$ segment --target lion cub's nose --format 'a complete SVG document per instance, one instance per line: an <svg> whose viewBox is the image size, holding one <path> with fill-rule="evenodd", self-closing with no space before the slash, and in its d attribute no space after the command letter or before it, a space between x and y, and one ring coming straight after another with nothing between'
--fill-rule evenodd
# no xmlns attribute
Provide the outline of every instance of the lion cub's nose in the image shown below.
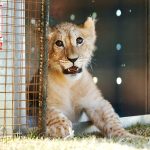
<svg viewBox="0 0 150 150"><path fill-rule="evenodd" d="M74 63L78 58L79 57L75 58L71 58L67 57L68 60L74 64Z"/></svg>

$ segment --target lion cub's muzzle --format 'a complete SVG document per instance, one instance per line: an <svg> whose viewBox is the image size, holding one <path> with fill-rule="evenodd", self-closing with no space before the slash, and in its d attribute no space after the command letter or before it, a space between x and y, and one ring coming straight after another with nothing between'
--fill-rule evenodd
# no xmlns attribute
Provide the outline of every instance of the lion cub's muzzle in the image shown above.
<svg viewBox="0 0 150 150"><path fill-rule="evenodd" d="M74 65L75 61L77 61L78 57L76 58L71 58L67 57L68 60L73 63L73 66L72 66L68 68L63 70L63 73L66 74L74 74L82 72L82 68L80 68Z"/></svg>

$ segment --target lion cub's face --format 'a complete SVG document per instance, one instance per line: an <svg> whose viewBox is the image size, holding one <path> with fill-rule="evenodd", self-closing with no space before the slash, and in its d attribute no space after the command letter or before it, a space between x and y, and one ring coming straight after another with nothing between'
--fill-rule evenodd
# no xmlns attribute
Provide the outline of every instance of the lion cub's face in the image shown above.
<svg viewBox="0 0 150 150"><path fill-rule="evenodd" d="M93 18L88 18L82 26L78 26L74 24L70 23L63 23L53 28L49 36L49 49L50 53L49 58L49 66L51 70L55 70L61 72L66 75L78 75L82 73L90 61L94 50L95 46L94 47L96 37L95 32L95 24L94 20L91 19Z"/></svg>

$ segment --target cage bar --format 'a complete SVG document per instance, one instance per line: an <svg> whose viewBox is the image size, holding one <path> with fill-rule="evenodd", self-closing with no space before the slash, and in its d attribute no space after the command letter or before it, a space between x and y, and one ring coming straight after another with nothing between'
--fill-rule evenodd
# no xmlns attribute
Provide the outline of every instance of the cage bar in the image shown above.
<svg viewBox="0 0 150 150"><path fill-rule="evenodd" d="M43 132L45 132L45 119L43 118L46 118L46 106L47 90L47 86L48 80L47 82L48 68L48 38L47 38L49 31L48 32L49 26L49 1L43 0L42 0L41 11L42 9L41 18L41 32L42 36L41 41L41 46L40 51L41 49L40 56L40 60L42 60L40 64L40 76L41 74L40 81L42 83L38 84L42 86L39 88L43 89L40 91L41 93L39 96L41 100L38 101L40 102L39 105L41 107L39 107L41 111L39 115L39 129Z"/></svg>

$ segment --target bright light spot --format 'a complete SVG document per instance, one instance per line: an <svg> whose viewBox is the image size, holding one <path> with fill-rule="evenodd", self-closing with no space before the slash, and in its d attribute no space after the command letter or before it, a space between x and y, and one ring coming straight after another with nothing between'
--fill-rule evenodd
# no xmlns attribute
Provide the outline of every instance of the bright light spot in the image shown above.
<svg viewBox="0 0 150 150"><path fill-rule="evenodd" d="M126 64L121 64L121 67L126 67Z"/></svg>
<svg viewBox="0 0 150 150"><path fill-rule="evenodd" d="M132 11L130 8L129 12L131 13Z"/></svg>
<svg viewBox="0 0 150 150"><path fill-rule="evenodd" d="M95 19L97 18L97 13L95 12L92 13L92 18Z"/></svg>
<svg viewBox="0 0 150 150"><path fill-rule="evenodd" d="M31 24L35 25L36 21L35 23L35 19L32 18L31 20Z"/></svg>
<svg viewBox="0 0 150 150"><path fill-rule="evenodd" d="M70 15L70 20L73 20L71 21L75 20L75 15L73 14Z"/></svg>
<svg viewBox="0 0 150 150"><path fill-rule="evenodd" d="M122 45L119 43L117 43L116 46L116 48L118 51L122 49Z"/></svg>
<svg viewBox="0 0 150 150"><path fill-rule="evenodd" d="M118 17L121 16L122 13L120 9L119 8L116 12L116 14Z"/></svg>
<svg viewBox="0 0 150 150"><path fill-rule="evenodd" d="M33 48L32 46L31 51L34 52L35 50L34 46Z"/></svg>
<svg viewBox="0 0 150 150"><path fill-rule="evenodd" d="M96 85L98 81L98 78L97 77L93 77L93 81Z"/></svg>
<svg viewBox="0 0 150 150"><path fill-rule="evenodd" d="M119 86L122 82L122 78L121 77L117 77L116 82Z"/></svg>

